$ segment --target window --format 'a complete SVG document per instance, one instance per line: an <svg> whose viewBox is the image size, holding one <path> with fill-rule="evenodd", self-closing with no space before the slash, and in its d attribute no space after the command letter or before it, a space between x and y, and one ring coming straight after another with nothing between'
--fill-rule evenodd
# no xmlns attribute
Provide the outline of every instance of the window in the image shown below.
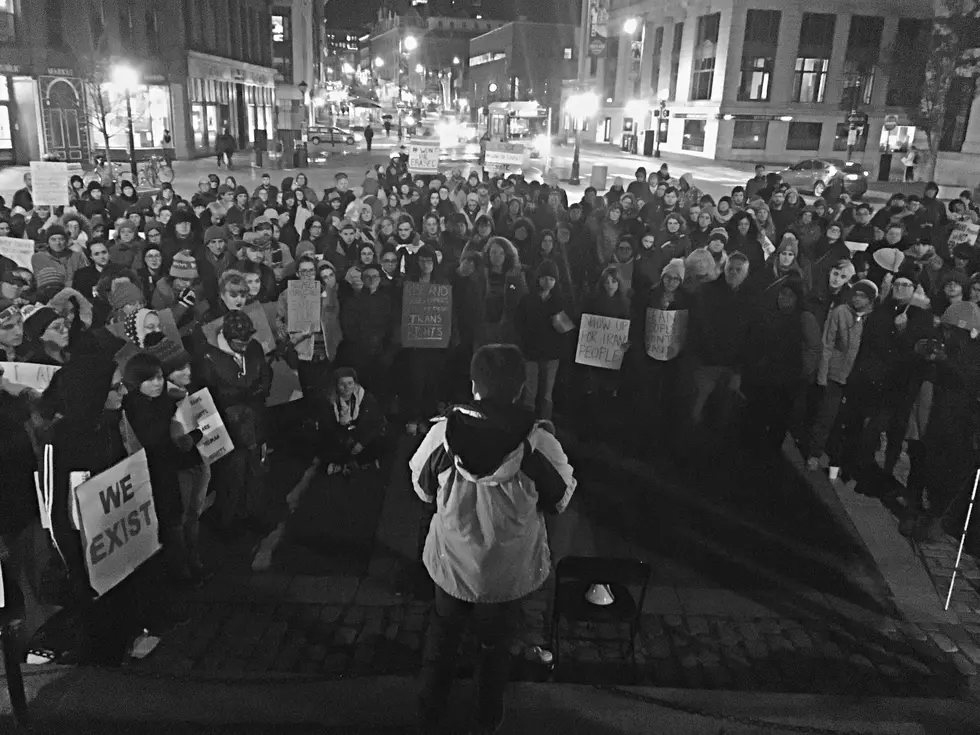
<svg viewBox="0 0 980 735"><path fill-rule="evenodd" d="M573 58L572 51L572 47L565 47L563 50L563 56L564 60L570 60Z"/></svg>
<svg viewBox="0 0 980 735"><path fill-rule="evenodd" d="M781 12L774 10L759 10L749 9L746 16L746 27L743 44L740 83L737 95L738 101L769 101L771 97L772 77L778 41L779 26L781 21Z"/></svg>
<svg viewBox="0 0 980 735"><path fill-rule="evenodd" d="M846 123L838 123L836 126L834 143L833 148L834 151L846 151L848 148L849 125ZM862 152L866 150L867 140L867 125L861 131L857 138L854 150Z"/></svg>
<svg viewBox="0 0 980 735"><path fill-rule="evenodd" d="M272 30L272 39L273 43L283 43L291 41L290 26L288 15L288 9L277 8L278 13L271 16Z"/></svg>
<svg viewBox="0 0 980 735"><path fill-rule="evenodd" d="M674 29L669 85L668 92L669 100L672 101L676 99L676 93L680 62L680 55L683 41L684 23L676 23Z"/></svg>
<svg viewBox="0 0 980 735"><path fill-rule="evenodd" d="M879 59L884 22L884 17L855 15L851 19L845 58L845 66L840 104L843 110L856 110L862 104L870 104L873 87L875 66Z"/></svg>
<svg viewBox="0 0 980 735"><path fill-rule="evenodd" d="M740 84L737 96L737 101L769 101L771 96L771 86L774 57L759 57L751 58L745 57L743 61Z"/></svg>
<svg viewBox="0 0 980 735"><path fill-rule="evenodd" d="M493 62L506 56L503 52L498 52L489 52L472 57L469 60L469 65L471 68Z"/></svg>
<svg viewBox="0 0 980 735"><path fill-rule="evenodd" d="M900 106L909 107L918 105L922 98L922 91L931 30L931 21L917 18L900 18L898 24L897 34L890 50L891 60L885 103L889 106Z"/></svg>
<svg viewBox="0 0 980 735"><path fill-rule="evenodd" d="M12 43L16 41L16 11L15 0L0 0L0 44L7 43ZM6 115L7 111L5 107L0 111L0 115ZM0 139L0 147L4 147L1 137ZM2 126L4 121L0 118L0 126ZM2 127L0 127L0 135L2 135ZM8 133L9 131L9 119L8 121Z"/></svg>
<svg viewBox="0 0 980 735"><path fill-rule="evenodd" d="M794 80L793 102L823 102L825 96L829 59L813 58L797 58Z"/></svg>
<svg viewBox="0 0 980 735"><path fill-rule="evenodd" d="M65 0L46 0L45 9L45 16L47 20L47 40L50 47L58 49L63 49L67 46L65 38Z"/></svg>
<svg viewBox="0 0 980 735"><path fill-rule="evenodd" d="M716 47L720 23L720 12L708 15L700 16L698 20L696 43L692 65L692 74L690 94L690 100L707 100L711 98L715 61Z"/></svg>
<svg viewBox="0 0 980 735"><path fill-rule="evenodd" d="M683 150L704 151L706 120L685 120L683 134L682 146Z"/></svg>
<svg viewBox="0 0 980 735"><path fill-rule="evenodd" d="M732 144L732 149L766 149L769 121L743 120L735 120L734 125Z"/></svg>
<svg viewBox="0 0 980 735"><path fill-rule="evenodd" d="M786 147L787 150L819 150L822 131L822 123L816 122L790 122Z"/></svg>
<svg viewBox="0 0 980 735"><path fill-rule="evenodd" d="M946 99L946 111L944 123L941 133L939 147L940 151L949 152L960 152L965 139L972 103L976 95L977 87L975 78L955 76L949 83Z"/></svg>
<svg viewBox="0 0 980 735"><path fill-rule="evenodd" d="M695 59L692 63L691 100L706 100L710 99L711 95L715 62L714 58L706 59Z"/></svg>
<svg viewBox="0 0 980 735"><path fill-rule="evenodd" d="M842 84L840 107L845 110L856 110L862 105L870 105L874 81L874 66L862 67L856 62L850 61L845 61Z"/></svg>
<svg viewBox="0 0 980 735"><path fill-rule="evenodd" d="M660 89L659 82L664 40L664 27L660 26L655 30L653 38L653 47L651 57L651 88L659 94Z"/></svg>

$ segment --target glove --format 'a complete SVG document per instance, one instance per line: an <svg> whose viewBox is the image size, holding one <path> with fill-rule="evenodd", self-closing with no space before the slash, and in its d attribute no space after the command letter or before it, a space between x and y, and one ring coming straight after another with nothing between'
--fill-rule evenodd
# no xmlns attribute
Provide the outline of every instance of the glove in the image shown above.
<svg viewBox="0 0 980 735"><path fill-rule="evenodd" d="M181 293L178 303L186 308L192 308L196 303L196 296L192 289L188 288Z"/></svg>

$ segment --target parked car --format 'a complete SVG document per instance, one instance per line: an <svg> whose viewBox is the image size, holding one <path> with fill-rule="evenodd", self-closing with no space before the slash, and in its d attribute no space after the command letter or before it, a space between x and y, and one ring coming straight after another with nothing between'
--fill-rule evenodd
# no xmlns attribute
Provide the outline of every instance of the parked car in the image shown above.
<svg viewBox="0 0 980 735"><path fill-rule="evenodd" d="M810 193L820 197L833 180L842 179L845 191L854 197L861 197L867 192L869 172L858 163L830 158L826 159L806 159L779 172L784 182L802 192Z"/></svg>
<svg viewBox="0 0 980 735"><path fill-rule="evenodd" d="M363 141L363 134L361 133L335 126L325 126L315 125L308 128L308 141L314 145L356 145Z"/></svg>

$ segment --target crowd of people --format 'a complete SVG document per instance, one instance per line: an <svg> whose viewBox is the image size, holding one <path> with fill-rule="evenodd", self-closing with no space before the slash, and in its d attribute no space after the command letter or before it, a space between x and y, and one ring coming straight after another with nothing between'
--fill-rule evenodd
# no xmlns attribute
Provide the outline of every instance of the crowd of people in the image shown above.
<svg viewBox="0 0 980 735"><path fill-rule="evenodd" d="M267 173L251 191L231 176L202 178L194 192L177 192L168 183L150 196L124 180L116 191L71 177L70 206L58 210L34 204L29 176L8 204L0 197L0 236L34 241L30 266L0 256L0 360L59 367L44 393L1 391L0 520L4 555L26 568L20 537L38 516L33 477L46 445L54 446L54 539L92 627L110 635L86 584L80 541L67 516L70 471L100 472L126 456L134 440L146 450L164 554L158 570L175 584L197 584L206 572L198 551L199 525L208 491L215 493L213 527L220 536L264 527L263 458L275 368L298 376L302 426L315 436L322 471L344 475L378 468L398 427L423 436L448 406L471 399L471 357L484 344L517 344L525 360L521 403L540 419L587 411L614 414L627 446L642 452L672 450L685 428L730 427L736 406L747 435L774 454L790 434L813 472L825 467L870 495L902 497L902 530L926 539L959 520L974 459L980 389L980 262L974 244L978 211L968 193L944 203L931 182L922 197L896 194L880 209L852 200L838 181L811 203L765 169L717 200L699 190L691 176L639 169L628 186L618 179L604 195L590 187L574 204L552 175L542 183L515 176L412 175L400 156L367 172L357 192L343 173L323 192L314 191L302 171L275 184ZM452 292L451 338L447 347L405 347L402 343L402 286L410 282L443 284ZM195 449L202 434L174 422L178 402L201 388L209 389L235 446L228 456L209 466ZM582 313L631 321L620 371L577 364L575 331ZM315 284L321 294L319 328L298 330L290 326L287 292L292 279ZM129 590L151 617L167 611L146 579ZM888 481L907 439L911 467L907 488ZM273 344L260 344L253 304L269 315ZM882 432L888 435L883 472L876 459Z"/></svg>

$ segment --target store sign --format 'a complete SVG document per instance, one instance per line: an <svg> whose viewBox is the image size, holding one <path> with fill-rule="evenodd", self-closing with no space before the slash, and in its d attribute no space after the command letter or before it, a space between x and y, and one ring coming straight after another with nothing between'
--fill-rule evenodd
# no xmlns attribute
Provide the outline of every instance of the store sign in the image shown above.
<svg viewBox="0 0 980 735"><path fill-rule="evenodd" d="M71 77L75 76L74 70L70 68L47 68L46 73L51 76L62 77Z"/></svg>
<svg viewBox="0 0 980 735"><path fill-rule="evenodd" d="M205 79L238 82L246 82L261 85L272 86L275 82L275 70L258 67L228 63L216 58L209 57L203 58L200 54L188 53L188 76Z"/></svg>
<svg viewBox="0 0 980 735"><path fill-rule="evenodd" d="M588 52L590 56L601 57L606 56L608 32L608 13L607 0L589 0L588 9Z"/></svg>
<svg viewBox="0 0 980 735"><path fill-rule="evenodd" d="M7 64L0 64L0 73L7 74L18 74L25 73L25 67L19 65Z"/></svg>

